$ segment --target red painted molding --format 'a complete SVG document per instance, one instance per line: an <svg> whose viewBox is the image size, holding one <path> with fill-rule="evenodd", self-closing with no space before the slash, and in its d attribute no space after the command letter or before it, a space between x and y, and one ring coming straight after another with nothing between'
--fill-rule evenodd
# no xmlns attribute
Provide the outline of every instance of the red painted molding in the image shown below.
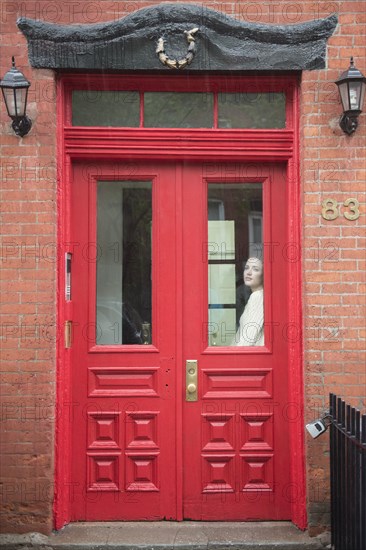
<svg viewBox="0 0 366 550"><path fill-rule="evenodd" d="M64 255L72 238L70 234L70 191L72 187L71 162L78 159L106 161L127 160L133 162L138 159L153 160L197 160L211 162L287 162L289 217L287 221L287 239L300 250L301 240L301 210L299 168L298 117L298 77L293 75L271 76L246 76L242 78L226 76L170 75L159 78L155 76L117 75L84 75L60 75L58 85L58 248L59 252L58 275L58 322L61 327L70 314L64 303ZM287 121L286 130L171 129L71 127L71 89L88 89L157 91L161 90L180 91L285 91L287 99L286 117ZM56 467L54 516L56 530L70 521L70 489L69 485L71 457L70 414L72 409L66 407L70 400L70 351L64 349L63 338L57 341L57 355L58 359L57 376L58 385L57 392L58 408L56 432ZM291 482L294 489L292 503L292 521L302 529L306 528L306 496L304 450L302 335L298 340L289 346L289 403L296 403L300 412L297 417L286 425L290 432L291 456ZM297 262L288 262L288 280L293 282L288 296L289 319L301 327L302 322L301 279L301 259ZM181 448L177 448L177 465L179 470L181 462ZM182 298L177 297L177 306ZM177 519L182 519L179 510Z"/></svg>
<svg viewBox="0 0 366 550"><path fill-rule="evenodd" d="M162 159L183 159L188 158L201 160L212 159L243 161L244 160L287 160L293 156L293 130L206 130L150 129L137 129L133 128L117 129L93 127L89 128L69 127L64 130L65 152L73 158L105 158Z"/></svg>

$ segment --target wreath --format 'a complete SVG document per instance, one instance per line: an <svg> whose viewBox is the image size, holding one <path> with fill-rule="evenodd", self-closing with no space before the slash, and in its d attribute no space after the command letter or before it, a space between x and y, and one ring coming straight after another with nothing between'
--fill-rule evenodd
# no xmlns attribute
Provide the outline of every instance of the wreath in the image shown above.
<svg viewBox="0 0 366 550"><path fill-rule="evenodd" d="M171 69L182 69L191 63L193 59L196 52L196 47L194 34L200 29L196 28L192 29L184 32L186 35L188 46L186 55L180 59L175 59L171 58L166 54L165 49L165 41L162 37L158 39L158 42L156 52L158 56L161 63Z"/></svg>

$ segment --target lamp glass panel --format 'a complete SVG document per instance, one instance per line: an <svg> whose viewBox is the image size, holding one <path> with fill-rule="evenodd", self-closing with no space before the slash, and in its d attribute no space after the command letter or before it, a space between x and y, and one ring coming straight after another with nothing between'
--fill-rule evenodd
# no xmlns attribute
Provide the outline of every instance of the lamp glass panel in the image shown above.
<svg viewBox="0 0 366 550"><path fill-rule="evenodd" d="M343 83L339 85L339 91L342 103L343 111L348 111L350 110L349 101L349 95L348 82L343 82Z"/></svg>
<svg viewBox="0 0 366 550"><path fill-rule="evenodd" d="M27 98L28 88L18 88L14 90L14 91L16 107L16 116L21 117L25 116L26 98Z"/></svg>
<svg viewBox="0 0 366 550"><path fill-rule="evenodd" d="M219 128L285 128L286 124L286 101L285 94L281 93L268 93L260 92L256 93L240 92L234 93L218 93L218 124Z"/></svg>
<svg viewBox="0 0 366 550"><path fill-rule="evenodd" d="M15 117L16 115L16 106L14 89L10 88L4 88L2 89L4 97L9 117Z"/></svg>
<svg viewBox="0 0 366 550"><path fill-rule="evenodd" d="M350 92L350 109L353 110L359 110L360 108L360 101L361 97L362 83L360 82L352 81L354 82L350 82L349 86Z"/></svg>
<svg viewBox="0 0 366 550"><path fill-rule="evenodd" d="M359 105L359 109L362 111L364 103L365 93L366 87L366 83L362 81L361 86L360 101Z"/></svg>

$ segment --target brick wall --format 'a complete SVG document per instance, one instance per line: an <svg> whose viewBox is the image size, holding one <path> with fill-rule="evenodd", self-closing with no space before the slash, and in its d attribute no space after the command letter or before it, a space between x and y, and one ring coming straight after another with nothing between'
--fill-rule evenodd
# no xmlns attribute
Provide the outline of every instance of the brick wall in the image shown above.
<svg viewBox="0 0 366 550"><path fill-rule="evenodd" d="M304 281L305 375L305 408L308 420L312 420L327 407L329 391L338 394L354 405L364 410L366 406L365 333L365 148L366 134L365 115L361 116L359 129L351 138L345 135L338 124L341 108L336 87L332 84L348 66L349 59L352 54L359 69L364 73L365 65L365 31L366 13L362 4L355 2L340 2L338 10L340 24L328 43L328 70L303 73L302 85L301 150L301 169L303 192L304 237L303 264ZM312 532L318 532L329 520L328 437L313 441L308 438L307 461L309 513L309 524ZM334 199L340 206L340 216L332 222L321 218L321 202L329 198ZM360 203L360 217L354 221L347 220L343 214L349 210L342 205L348 198L356 198Z"/></svg>
<svg viewBox="0 0 366 550"><path fill-rule="evenodd" d="M6 2L1 5L2 42L1 77L10 68L11 56L15 56L17 65L32 83L29 94L29 115L33 122L31 134L22 139L17 138L11 129L4 105L1 100L1 215L2 229L1 250L1 300L2 304L1 343L2 386L1 413L2 482L0 498L3 511L1 524L3 532L49 531L52 527L54 439L55 365L55 344L56 266L55 262L56 208L56 152L55 85L52 71L33 70L29 67L25 40L17 30L15 23L22 4Z"/></svg>
<svg viewBox="0 0 366 550"><path fill-rule="evenodd" d="M2 303L1 343L2 349L2 472L1 499L3 511L2 532L50 531L52 523L54 460L55 340L57 336L56 305L56 270L55 255L57 215L56 126L55 82L52 71L31 69L28 63L26 41L15 25L19 15L60 23L94 23L117 19L154 2L120 1L65 1L61 0L11 2L5 0L0 7L3 40L0 72L1 76L9 69L11 56L15 55L17 65L31 82L28 112L34 124L31 133L23 139L15 138L1 102L1 202L3 235L1 243ZM301 88L301 117L300 126L303 221L303 271L305 400L306 420L312 420L326 409L329 391L337 393L361 409L365 409L365 275L365 153L366 117L362 115L357 133L349 138L339 129L338 120L341 109L334 81L348 67L350 55L354 56L357 67L365 74L365 38L366 16L364 2L284 1L268 1L252 0L247 2L206 2L207 6L249 22L290 24L324 17L335 12L339 14L339 26L329 41L327 69L303 73ZM307 478L309 526L312 534L319 532L329 523L328 441L326 437L313 441L307 437ZM342 205L350 197L359 200L361 216L354 222L344 218L345 207L341 205L339 218L327 222L321 217L322 201L329 198Z"/></svg>

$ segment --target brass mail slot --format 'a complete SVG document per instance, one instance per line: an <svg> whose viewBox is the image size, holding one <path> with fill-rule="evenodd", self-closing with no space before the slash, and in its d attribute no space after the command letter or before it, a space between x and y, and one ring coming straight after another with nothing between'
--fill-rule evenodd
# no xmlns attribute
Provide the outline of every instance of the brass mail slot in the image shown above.
<svg viewBox="0 0 366 550"><path fill-rule="evenodd" d="M197 360L187 360L186 363L186 401L193 402L198 400L198 367Z"/></svg>

